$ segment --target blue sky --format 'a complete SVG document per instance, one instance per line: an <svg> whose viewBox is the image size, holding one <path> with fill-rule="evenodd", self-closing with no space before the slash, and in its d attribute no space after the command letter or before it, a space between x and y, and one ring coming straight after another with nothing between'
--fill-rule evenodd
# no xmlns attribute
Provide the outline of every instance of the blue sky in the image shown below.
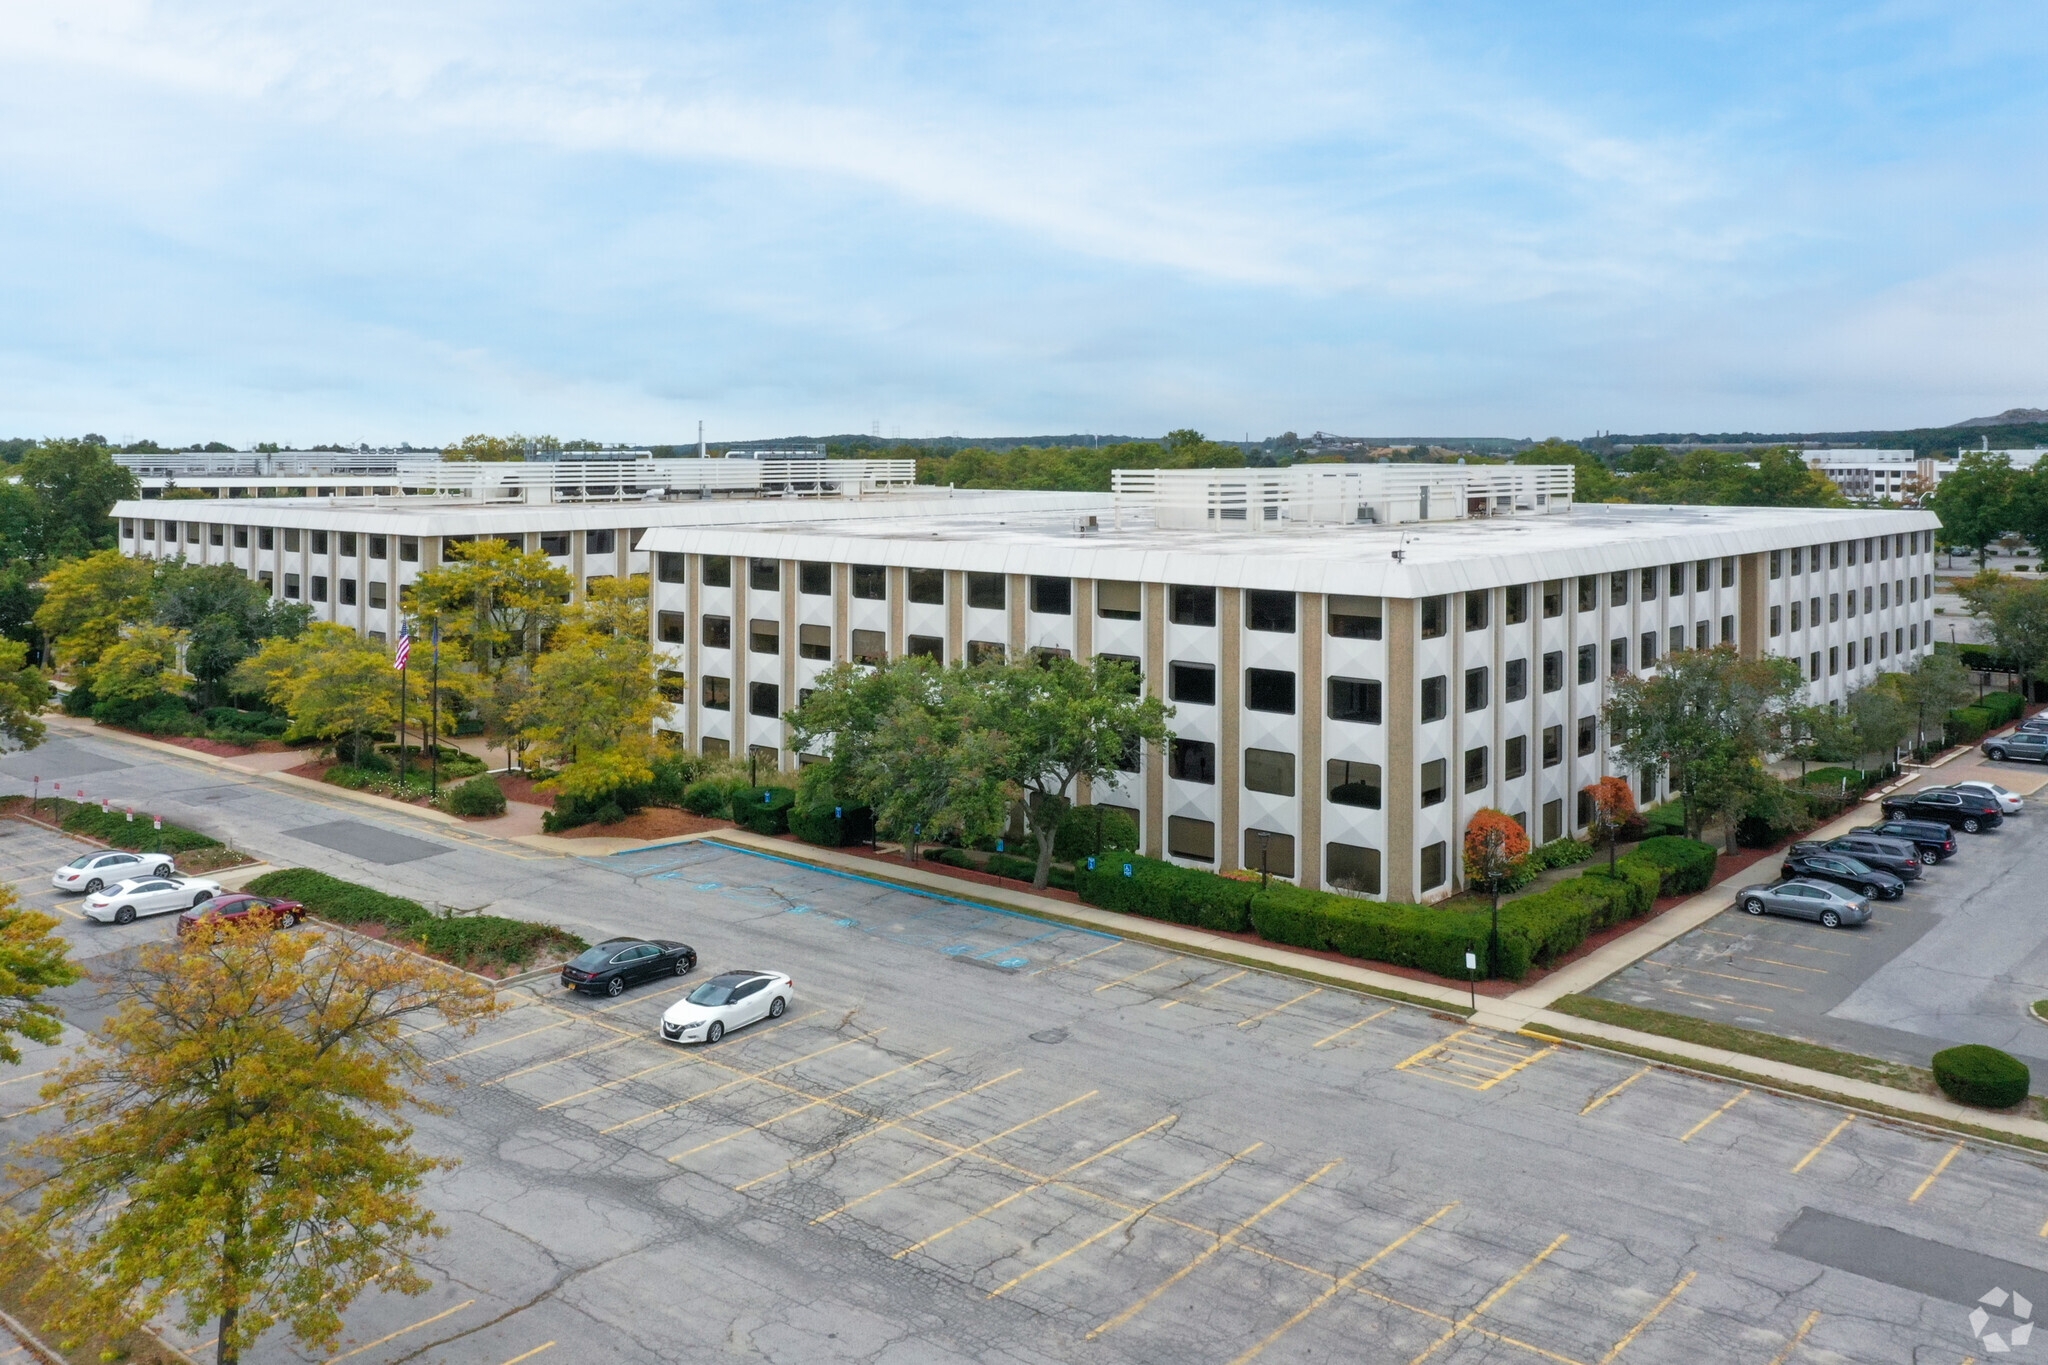
<svg viewBox="0 0 2048 1365"><path fill-rule="evenodd" d="M445 441L476 430L646 441L817 433L1135 432L1576 435L1603 429L1806 429L1935 424L2048 400L2047 10L2036 4L1020 4L1012 6L628 3L12 0L0 9L0 435L98 432L162 441Z"/></svg>

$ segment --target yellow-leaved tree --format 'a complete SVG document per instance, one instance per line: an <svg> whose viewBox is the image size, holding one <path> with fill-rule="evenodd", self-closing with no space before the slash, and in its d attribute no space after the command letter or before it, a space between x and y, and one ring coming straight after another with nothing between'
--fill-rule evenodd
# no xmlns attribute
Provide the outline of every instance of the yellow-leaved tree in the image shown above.
<svg viewBox="0 0 2048 1365"><path fill-rule="evenodd" d="M414 1246L441 1230L418 1194L426 1175L451 1163L411 1151L407 1109L432 1106L420 1088L432 1075L406 1028L428 1013L468 1031L498 1007L488 986L431 961L372 942L309 931L275 932L264 922L223 922L214 931L144 946L132 964L108 972L117 1008L77 1058L61 1067L42 1093L63 1105L66 1126L29 1146L13 1176L37 1207L12 1217L11 1255L46 1259L38 1289L58 1300L60 1328L135 1315L146 1320L174 1305L187 1330L216 1329L218 1365L232 1365L264 1333L280 1323L300 1342L326 1353L339 1337L342 1312L373 1278L381 1289L417 1294L429 1287L410 1260Z"/></svg>

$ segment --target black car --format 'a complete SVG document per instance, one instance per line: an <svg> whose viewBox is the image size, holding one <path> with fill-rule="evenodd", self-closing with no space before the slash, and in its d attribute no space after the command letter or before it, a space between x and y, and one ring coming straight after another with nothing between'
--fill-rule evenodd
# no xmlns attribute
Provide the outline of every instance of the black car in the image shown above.
<svg viewBox="0 0 2048 1365"><path fill-rule="evenodd" d="M1893 874L1909 884L1922 876L1922 867L1917 850L1906 842L1858 833L1852 833L1827 841L1805 841L1794 845L1849 857L1873 867Z"/></svg>
<svg viewBox="0 0 2048 1365"><path fill-rule="evenodd" d="M560 977L563 986L582 992L618 996L630 985L657 977L686 975L697 967L697 952L687 944L672 941L616 938L595 945L564 966Z"/></svg>
<svg viewBox="0 0 2048 1365"><path fill-rule="evenodd" d="M1870 866L1855 858L1831 852L1816 844L1796 844L1788 849L1780 879L1824 880L1846 886L1869 899L1894 899L1903 894L1905 882L1893 874Z"/></svg>
<svg viewBox="0 0 2048 1365"><path fill-rule="evenodd" d="M2003 813L1993 798L1948 789L1935 789L1886 797L1881 807L1886 820L1903 819L1936 821L1972 834L1996 827L2003 823Z"/></svg>
<svg viewBox="0 0 2048 1365"><path fill-rule="evenodd" d="M1932 865L1954 855L1958 847L1953 830L1947 824L1928 821L1898 819L1859 827L1853 832L1873 835L1909 843L1917 849L1922 865Z"/></svg>

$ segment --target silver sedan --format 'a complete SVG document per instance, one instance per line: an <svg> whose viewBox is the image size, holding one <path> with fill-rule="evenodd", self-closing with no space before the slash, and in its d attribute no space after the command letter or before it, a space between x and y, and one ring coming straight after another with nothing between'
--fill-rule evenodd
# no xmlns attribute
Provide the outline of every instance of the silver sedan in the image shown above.
<svg viewBox="0 0 2048 1365"><path fill-rule="evenodd" d="M1835 928L1845 924L1862 924L1870 918L1869 900L1843 887L1815 880L1792 879L1769 885L1754 886L1743 889L1737 897L1737 905L1752 916L1773 913L1817 921L1826 927Z"/></svg>

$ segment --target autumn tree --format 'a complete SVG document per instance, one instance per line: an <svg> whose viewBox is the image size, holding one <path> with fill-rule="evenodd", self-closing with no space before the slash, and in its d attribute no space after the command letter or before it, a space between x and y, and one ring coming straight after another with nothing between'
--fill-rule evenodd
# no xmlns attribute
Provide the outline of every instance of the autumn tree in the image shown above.
<svg viewBox="0 0 2048 1365"><path fill-rule="evenodd" d="M1531 846L1526 830L1510 816L1495 809L1483 808L1475 813L1466 830L1463 849L1464 866L1468 882L1486 887L1491 897L1491 923L1489 933L1489 968L1495 967L1500 959L1499 909L1501 893L1524 870Z"/></svg>
<svg viewBox="0 0 2048 1365"><path fill-rule="evenodd" d="M54 644L59 665L70 670L74 683L90 688L93 669L104 652L119 641L123 626L149 617L158 568L153 563L110 549L54 567L45 577L44 598L35 613L35 623Z"/></svg>
<svg viewBox="0 0 2048 1365"><path fill-rule="evenodd" d="M343 1312L367 1284L416 1295L430 1286L412 1263L413 1248L442 1229L418 1195L427 1174L454 1164L411 1151L408 1109L437 1110L422 1089L432 1073L407 1028L426 1014L468 1031L498 1008L489 987L424 959L364 940L310 932L277 932L254 918L143 947L132 964L109 969L115 1012L42 1092L64 1106L65 1128L31 1145L13 1176L38 1204L14 1229L17 1250L35 1246L48 1260L39 1289L62 1292L64 1325L175 1310L189 1332L215 1329L217 1365L231 1365L273 1325L325 1355L339 1338Z"/></svg>
<svg viewBox="0 0 2048 1365"><path fill-rule="evenodd" d="M1617 855L1616 848L1619 832L1636 820L1638 812L1632 789L1626 779L1611 775L1599 779L1585 788L1590 798L1593 811L1593 826L1606 841L1610 856L1610 874L1614 874Z"/></svg>
<svg viewBox="0 0 2048 1365"><path fill-rule="evenodd" d="M0 884L0 1062L18 1066L22 1055L10 1040L10 1033L46 1045L57 1041L62 1027L56 1007L39 998L49 989L70 985L79 979L80 971L68 958L68 942L54 932L60 922L54 917L21 906L12 889Z"/></svg>
<svg viewBox="0 0 2048 1365"><path fill-rule="evenodd" d="M347 739L351 757L362 755L367 737L393 732L397 721L400 680L385 646L341 624L315 623L297 637L271 639L235 672L237 688L260 693L290 717L286 738Z"/></svg>

